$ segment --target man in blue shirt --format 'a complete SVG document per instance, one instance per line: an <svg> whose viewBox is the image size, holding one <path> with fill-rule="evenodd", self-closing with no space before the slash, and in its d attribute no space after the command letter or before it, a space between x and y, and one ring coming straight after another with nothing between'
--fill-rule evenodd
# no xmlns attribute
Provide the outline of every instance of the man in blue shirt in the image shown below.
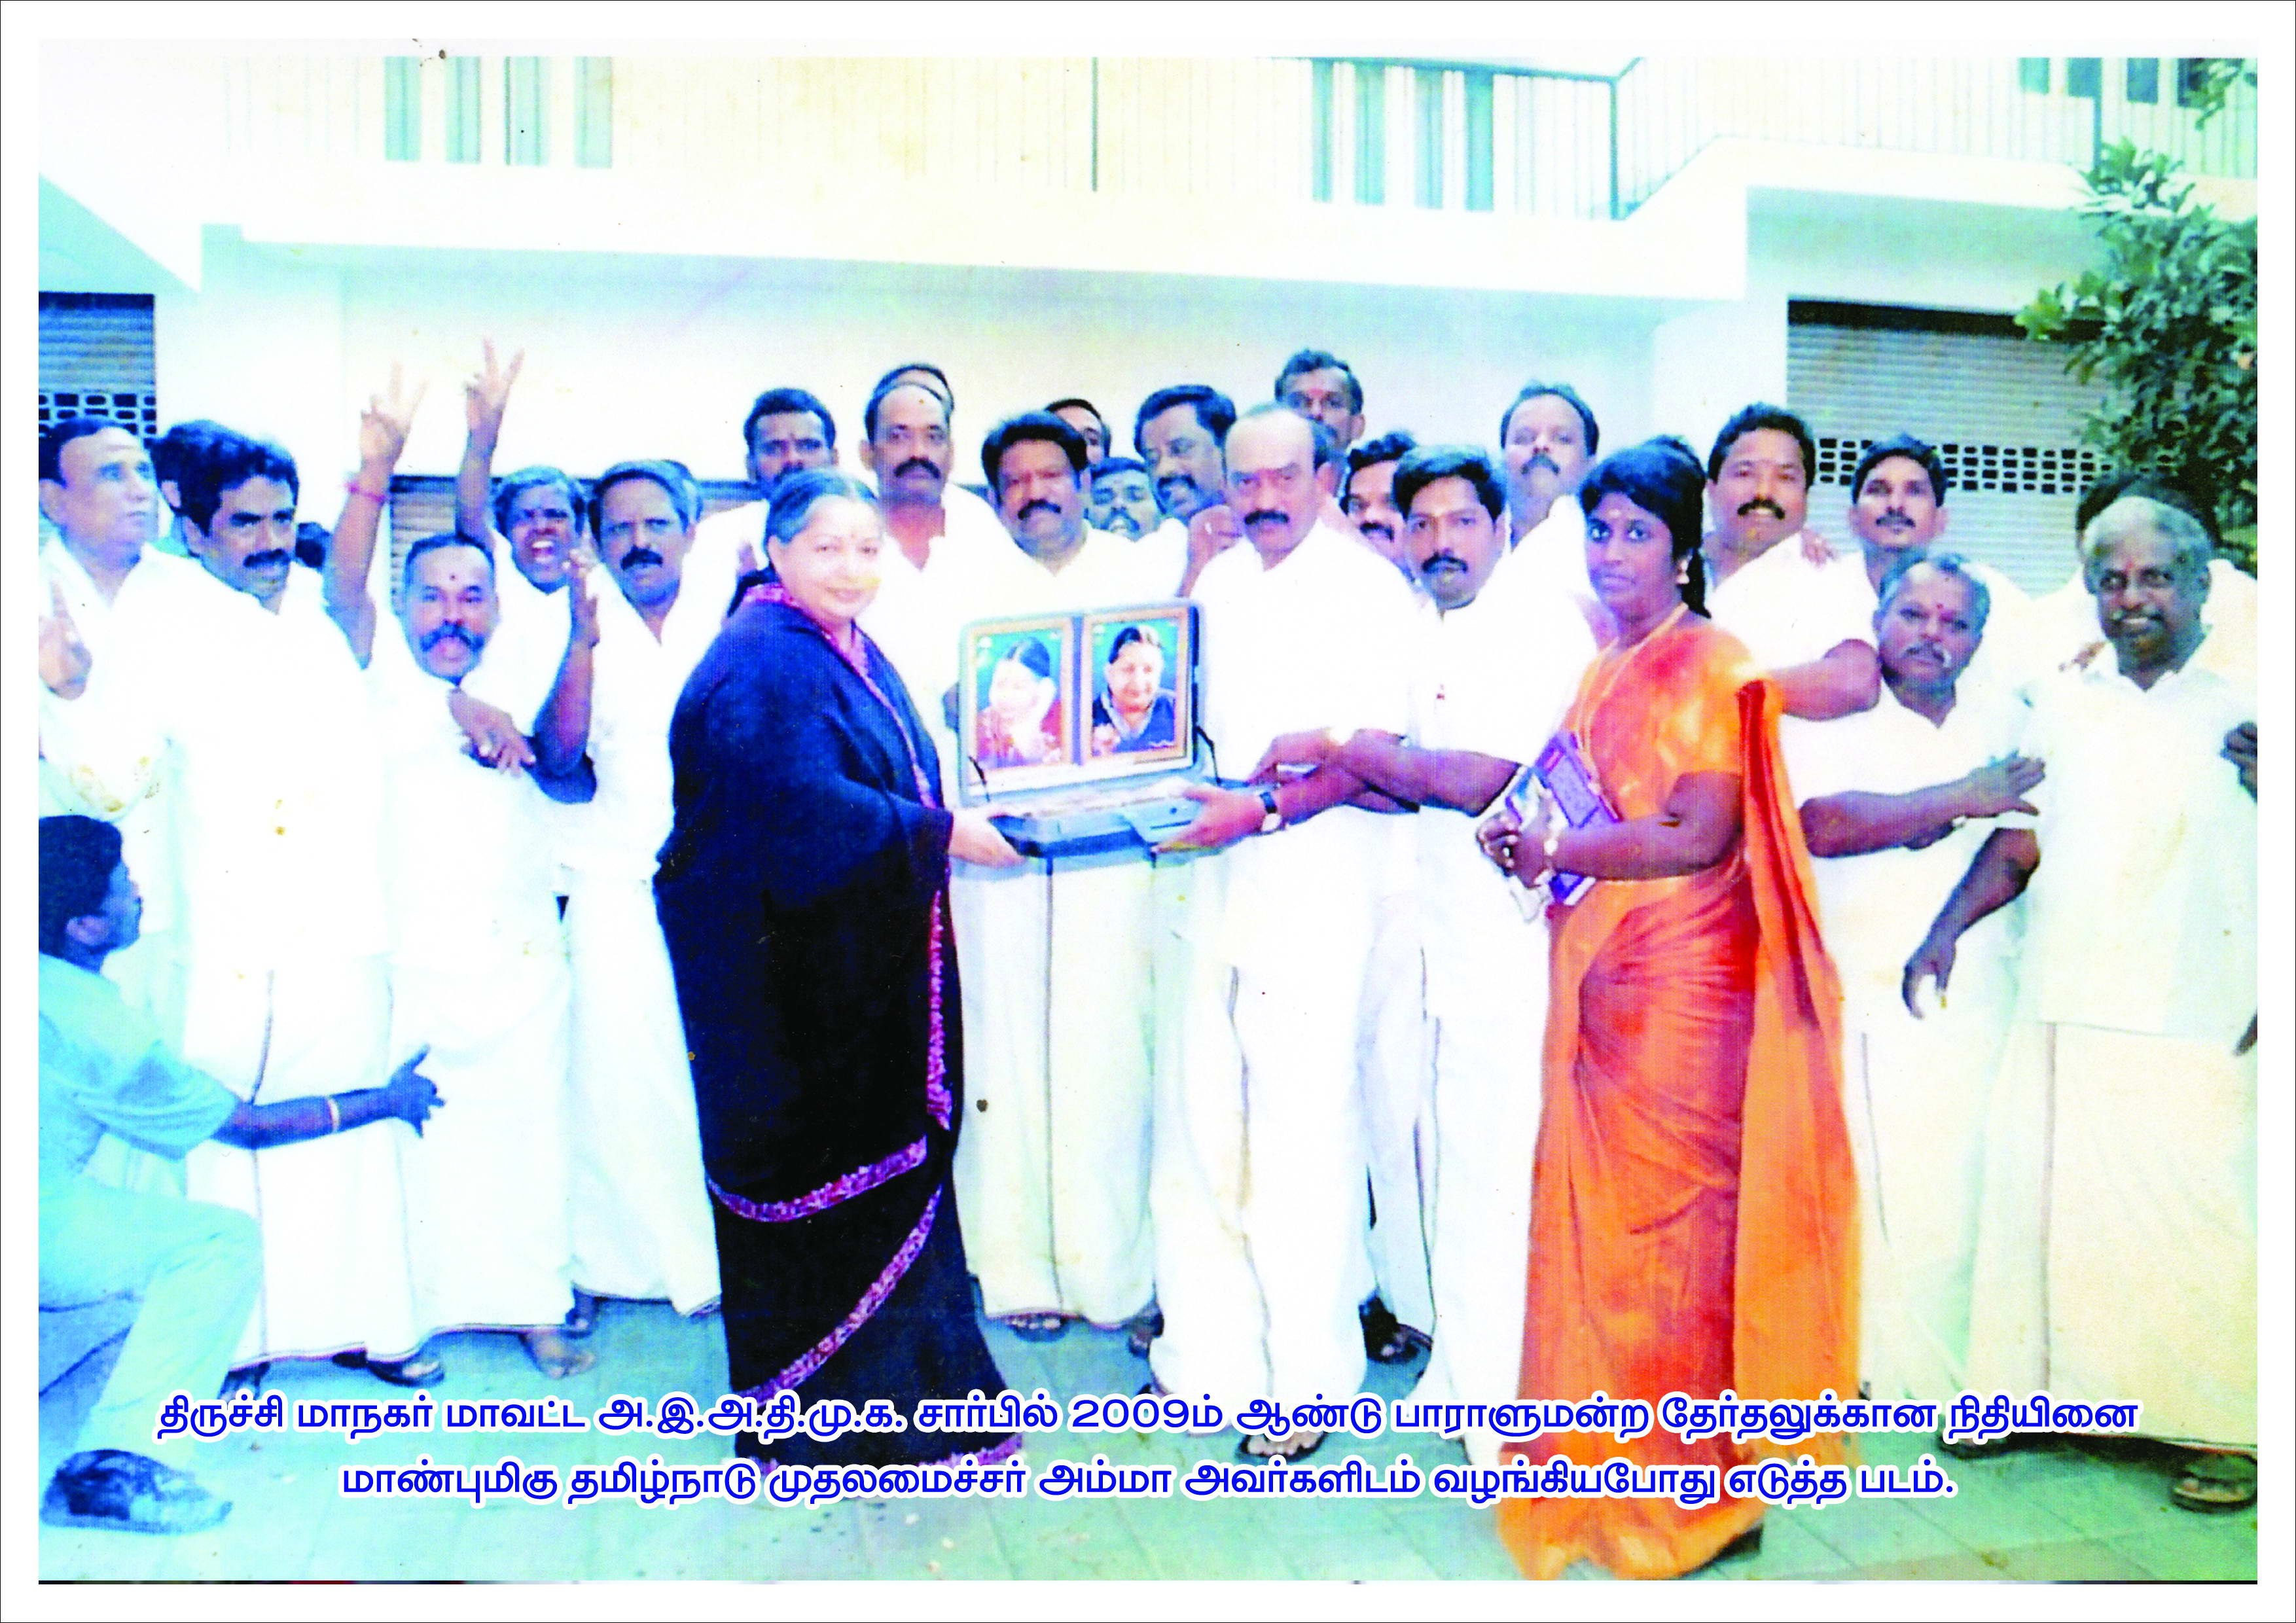
<svg viewBox="0 0 2296 1623"><path fill-rule="evenodd" d="M203 1398L218 1389L258 1290L262 1266L258 1229L245 1215L214 1205L111 1188L84 1176L83 1168L107 1131L147 1152L176 1159L209 1136L250 1151L291 1143L396 1117L417 1129L440 1101L412 1058L382 1086L256 1107L168 1051L148 1017L131 1008L101 971L105 957L136 940L143 906L113 825L90 817L62 815L40 820L40 1299L43 1308L78 1307L127 1292L144 1303L76 1451L55 1473L43 1499L42 1520L53 1524L150 1532L191 1532L216 1525L231 1507L159 1455L180 1457L188 1439L152 1440L157 1411L178 1389Z"/></svg>

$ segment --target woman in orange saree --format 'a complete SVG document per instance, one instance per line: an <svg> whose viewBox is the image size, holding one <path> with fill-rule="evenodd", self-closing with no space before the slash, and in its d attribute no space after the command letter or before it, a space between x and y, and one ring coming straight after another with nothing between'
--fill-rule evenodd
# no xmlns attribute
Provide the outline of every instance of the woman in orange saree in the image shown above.
<svg viewBox="0 0 2296 1623"><path fill-rule="evenodd" d="M1776 696L1738 642L1693 611L1702 473L1680 442L1653 441L1607 458L1582 487L1591 582L1620 630L1588 670L1565 722L1621 822L1571 832L1542 811L1528 828L1509 813L1488 822L1480 837L1495 862L1529 886L1557 869L1601 880L1573 906L1551 908L1551 993L1521 1391L1524 1397L1639 1398L1808 1398L1855 1391L1854 1184L1839 1101L1837 989L1816 929L1808 856L1775 747ZM1702 1566L1759 1526L1764 1504L1723 1494L1693 1508L1668 1498L1508 1498L1500 1508L1501 1536L1529 1576L1553 1578L1582 1557L1626 1577L1669 1577ZM1622 1444L1606 1434L1549 1433L1514 1451L1538 1466L1558 1454L1584 1467L1620 1456L1640 1466L1702 1463L1725 1472L1753 1454L1727 1436L1689 1442L1659 1428ZM1838 1439L1798 1443L1792 1452L1840 1458Z"/></svg>

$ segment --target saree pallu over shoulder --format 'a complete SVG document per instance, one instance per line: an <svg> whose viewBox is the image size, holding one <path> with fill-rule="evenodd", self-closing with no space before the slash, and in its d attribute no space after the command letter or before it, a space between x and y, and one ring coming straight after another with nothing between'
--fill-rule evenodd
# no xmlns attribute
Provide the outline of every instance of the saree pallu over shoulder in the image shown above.
<svg viewBox="0 0 2296 1623"><path fill-rule="evenodd" d="M1553 913L1552 980L1521 1382L1527 1398L1713 1397L1726 1387L1746 1398L1811 1398L1855 1388L1855 1188L1840 1101L1837 984L1817 935L1808 859L1775 738L1778 696L1727 634L1686 616L1592 666L1567 718L1622 818L1657 815L1684 773L1727 773L1741 783L1742 837L1730 855L1710 869L1671 879L1599 883L1578 906ZM1527 1573L1551 1578L1581 1557L1628 1577L1667 1577L1696 1568L1760 1519L1761 1503L1718 1496L1693 1507L1669 1499L1516 1498L1501 1505L1500 1532ZM1558 1454L1587 1466L1611 1458L1726 1472L1759 1451L1724 1436L1687 1442L1660 1429L1639 1439L1549 1433L1521 1450L1539 1466ZM1824 1461L1841 1458L1839 1438L1808 1439L1792 1447Z"/></svg>

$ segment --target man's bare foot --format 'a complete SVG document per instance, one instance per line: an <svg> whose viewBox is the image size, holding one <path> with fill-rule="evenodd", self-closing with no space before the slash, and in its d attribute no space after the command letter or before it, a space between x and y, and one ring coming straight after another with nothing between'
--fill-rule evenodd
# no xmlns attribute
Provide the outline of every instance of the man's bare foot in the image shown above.
<svg viewBox="0 0 2296 1623"><path fill-rule="evenodd" d="M521 1339L530 1357L537 1370L549 1379L558 1380L587 1371L596 1365L595 1356L591 1352L570 1346L561 1330L545 1328L523 1332Z"/></svg>

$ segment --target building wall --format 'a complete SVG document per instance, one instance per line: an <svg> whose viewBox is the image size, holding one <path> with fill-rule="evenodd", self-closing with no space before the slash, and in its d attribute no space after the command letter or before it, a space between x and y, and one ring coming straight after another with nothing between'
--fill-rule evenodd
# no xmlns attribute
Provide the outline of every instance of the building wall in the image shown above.
<svg viewBox="0 0 2296 1623"><path fill-rule="evenodd" d="M155 317L161 418L206 415L280 439L303 463L313 516L332 519L333 475L350 463L358 409L398 360L430 386L401 468L410 473L450 473L462 449L461 382L477 365L481 338L529 352L497 465L550 460L588 473L626 455L675 455L704 478L741 477L740 421L761 388L792 382L820 393L838 419L842 446L857 441L867 389L892 364L929 357L950 372L958 397L958 478L978 480L977 447L998 416L1074 393L1095 399L1128 446L1133 408L1154 387L1208 381L1246 405L1267 397L1277 366L1295 348L1324 347L1350 360L1365 384L1372 431L1407 426L1423 438L1488 442L1504 404L1530 375L1570 380L1593 402L1619 444L1651 430L1649 315L1640 307L1529 296L1195 279L787 262L379 251L326 259L210 233L202 291L161 296Z"/></svg>

